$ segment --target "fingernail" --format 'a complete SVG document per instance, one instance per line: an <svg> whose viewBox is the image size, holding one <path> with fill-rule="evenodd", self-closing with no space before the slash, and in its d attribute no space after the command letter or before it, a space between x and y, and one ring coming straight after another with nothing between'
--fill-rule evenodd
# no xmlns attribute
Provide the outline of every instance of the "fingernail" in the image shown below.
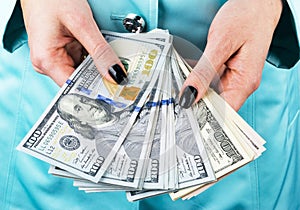
<svg viewBox="0 0 300 210"><path fill-rule="evenodd" d="M108 71L110 76L114 79L117 84L124 85L128 83L128 80L127 76L120 66L121 65L116 64L112 66L111 66Z"/></svg>
<svg viewBox="0 0 300 210"><path fill-rule="evenodd" d="M187 109L188 108L193 104L196 98L198 93L197 89L192 86L187 86L184 90L179 101L179 105L182 107Z"/></svg>

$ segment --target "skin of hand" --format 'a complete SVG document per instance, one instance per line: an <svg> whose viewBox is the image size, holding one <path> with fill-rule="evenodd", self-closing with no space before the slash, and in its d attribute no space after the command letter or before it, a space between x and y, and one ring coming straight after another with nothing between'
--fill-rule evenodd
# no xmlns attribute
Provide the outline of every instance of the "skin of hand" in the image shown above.
<svg viewBox="0 0 300 210"><path fill-rule="evenodd" d="M86 51L91 55L100 74L106 79L111 82L120 84L127 81L127 75L121 62L110 46L103 37L93 17L89 4L86 0L44 0L40 1L32 0L21 0L21 5L26 29L28 36L28 42L30 49L30 54L32 63L35 70L50 77L60 86L62 86L78 64L82 61L83 56Z"/></svg>
<svg viewBox="0 0 300 210"><path fill-rule="evenodd" d="M190 107L194 103L199 101L204 95L210 85L214 87L227 102L237 111L249 96L257 89L261 81L262 71L271 42L274 31L280 18L282 8L282 4L281 0L228 0L220 9L216 15L210 27L206 46L202 56L184 83L180 93L180 105L186 108Z"/></svg>

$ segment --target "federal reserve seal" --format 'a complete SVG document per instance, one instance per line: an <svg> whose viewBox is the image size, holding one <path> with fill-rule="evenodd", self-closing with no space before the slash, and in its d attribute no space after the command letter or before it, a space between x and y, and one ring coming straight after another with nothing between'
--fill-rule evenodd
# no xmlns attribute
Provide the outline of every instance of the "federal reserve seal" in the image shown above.
<svg viewBox="0 0 300 210"><path fill-rule="evenodd" d="M69 151L73 151L79 148L80 146L80 142L78 138L74 136L70 135L66 135L61 138L59 142L62 148L64 148L64 149Z"/></svg>

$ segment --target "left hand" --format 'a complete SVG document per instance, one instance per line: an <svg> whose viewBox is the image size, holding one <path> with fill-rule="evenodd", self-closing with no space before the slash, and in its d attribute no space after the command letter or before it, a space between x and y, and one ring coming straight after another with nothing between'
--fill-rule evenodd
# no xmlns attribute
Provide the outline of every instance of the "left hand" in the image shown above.
<svg viewBox="0 0 300 210"><path fill-rule="evenodd" d="M187 108L195 102L199 101L204 95L212 81L219 77L217 86L217 90L221 95L235 110L239 109L248 97L251 94L257 89L260 83L263 67L272 39L273 34L279 20L282 9L282 4L281 0L228 0L221 8L218 12L213 21L210 28L206 47L202 56L185 82L181 91L180 105Z"/></svg>

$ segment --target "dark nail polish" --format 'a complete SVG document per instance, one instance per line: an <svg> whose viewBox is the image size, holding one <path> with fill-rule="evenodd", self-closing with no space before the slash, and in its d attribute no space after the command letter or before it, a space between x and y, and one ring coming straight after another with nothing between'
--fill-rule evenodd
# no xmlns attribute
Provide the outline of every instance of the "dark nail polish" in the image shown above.
<svg viewBox="0 0 300 210"><path fill-rule="evenodd" d="M128 83L128 80L127 76L120 66L121 65L116 64L112 66L111 66L108 71L110 76L114 79L117 84L124 85Z"/></svg>
<svg viewBox="0 0 300 210"><path fill-rule="evenodd" d="M179 105L184 108L189 108L194 102L196 98L198 93L197 89L192 86L187 86L184 90L179 101Z"/></svg>

